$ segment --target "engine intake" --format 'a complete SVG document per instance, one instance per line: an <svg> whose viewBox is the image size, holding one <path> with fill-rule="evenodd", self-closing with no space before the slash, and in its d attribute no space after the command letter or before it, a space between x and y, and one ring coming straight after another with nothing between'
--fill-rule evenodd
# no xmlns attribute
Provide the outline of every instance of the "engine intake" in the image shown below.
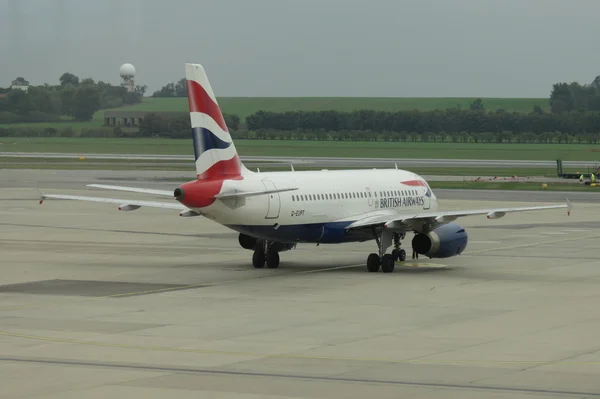
<svg viewBox="0 0 600 399"><path fill-rule="evenodd" d="M438 227L427 234L423 233L419 233L415 235L412 241L412 247L418 253L433 258L446 258L456 256L462 253L466 247L468 242L468 236L464 228L455 223L450 223Z"/></svg>

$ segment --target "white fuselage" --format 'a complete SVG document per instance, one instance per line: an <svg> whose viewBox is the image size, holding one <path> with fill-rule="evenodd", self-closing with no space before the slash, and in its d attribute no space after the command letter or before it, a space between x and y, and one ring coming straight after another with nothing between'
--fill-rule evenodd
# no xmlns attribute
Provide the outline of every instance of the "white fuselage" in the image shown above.
<svg viewBox="0 0 600 399"><path fill-rule="evenodd" d="M347 236L342 235L344 227L355 221L368 212L379 211L386 212L393 216L437 210L438 206L436 198L424 180L414 173L399 169L379 170L368 170L312 171L253 173L245 173L242 180L225 180L220 193L228 193L236 191L256 191L294 187L298 190L261 195L239 199L216 201L211 206L196 210L219 223L246 234L267 239L276 239L288 242L332 242L364 241L365 237L359 235Z"/></svg>

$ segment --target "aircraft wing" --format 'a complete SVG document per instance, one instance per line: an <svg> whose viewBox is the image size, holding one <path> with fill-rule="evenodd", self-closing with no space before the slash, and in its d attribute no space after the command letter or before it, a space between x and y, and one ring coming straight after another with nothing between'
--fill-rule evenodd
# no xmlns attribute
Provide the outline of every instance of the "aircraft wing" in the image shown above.
<svg viewBox="0 0 600 399"><path fill-rule="evenodd" d="M131 211L136 210L142 207L149 207L167 209L172 209L180 211L180 216L198 216L199 214L176 202L171 203L151 201L145 201L125 199L98 197L80 196L61 194L42 194L40 200L41 205L45 199L52 199L75 200L93 202L119 204L118 209L124 211Z"/></svg>
<svg viewBox="0 0 600 399"><path fill-rule="evenodd" d="M572 208L571 202L567 198L567 203L562 205L535 206L527 207L497 208L474 210L440 211L427 212L403 215L398 215L391 217L387 214L375 214L382 211L375 211L360 218L346 227L346 229L362 228L367 227L382 227L394 229L407 230L418 229L425 225L432 224L436 226L452 222L460 217L479 215L485 215L489 219L497 219L503 217L506 213L552 209L567 208L569 215Z"/></svg>

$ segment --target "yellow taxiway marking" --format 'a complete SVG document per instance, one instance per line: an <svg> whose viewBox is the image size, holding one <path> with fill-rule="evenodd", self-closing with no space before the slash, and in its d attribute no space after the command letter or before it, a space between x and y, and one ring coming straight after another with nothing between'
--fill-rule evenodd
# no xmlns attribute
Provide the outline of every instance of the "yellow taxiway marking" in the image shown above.
<svg viewBox="0 0 600 399"><path fill-rule="evenodd" d="M110 348L139 350L163 352L229 356L263 358L276 358L318 360L343 361L374 362L405 364L462 364L481 365L485 364L492 365L543 365L550 364L573 365L600 365L600 361L596 362L583 362L552 360L497 360L475 359L460 360L454 359L440 360L442 359L399 359L380 357L325 356L277 353L268 353L201 349L138 345L98 342L64 338L50 337L0 331L0 336L42 341L90 346Z"/></svg>

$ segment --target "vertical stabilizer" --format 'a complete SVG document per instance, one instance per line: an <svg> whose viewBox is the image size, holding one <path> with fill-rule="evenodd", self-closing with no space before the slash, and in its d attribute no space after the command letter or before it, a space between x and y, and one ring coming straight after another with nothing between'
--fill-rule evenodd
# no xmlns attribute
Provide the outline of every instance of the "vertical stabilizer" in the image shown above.
<svg viewBox="0 0 600 399"><path fill-rule="evenodd" d="M247 173L247 169L242 165L231 136L229 133L221 111L204 69L202 65L186 63L185 68L186 80L196 168L197 179L214 179L235 178Z"/></svg>

